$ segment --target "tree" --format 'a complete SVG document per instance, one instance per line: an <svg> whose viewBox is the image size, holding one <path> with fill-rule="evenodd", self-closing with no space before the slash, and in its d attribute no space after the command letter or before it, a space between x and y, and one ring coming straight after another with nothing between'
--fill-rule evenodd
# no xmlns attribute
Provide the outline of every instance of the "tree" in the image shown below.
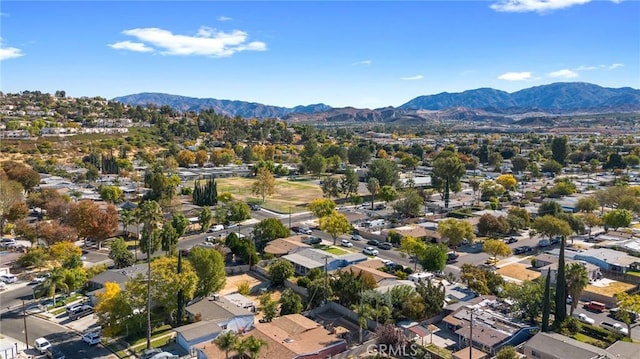
<svg viewBox="0 0 640 359"><path fill-rule="evenodd" d="M364 291L372 289L377 286L375 279L369 273L363 272L354 273L352 270L341 270L331 282L331 288L337 299L336 301L343 306L350 307L361 301L361 296Z"/></svg>
<svg viewBox="0 0 640 359"><path fill-rule="evenodd" d="M525 318L536 323L542 312L542 307L544 291L544 281L533 281L525 280L520 285L510 284L506 286L506 296L514 301L513 309L521 311Z"/></svg>
<svg viewBox="0 0 640 359"><path fill-rule="evenodd" d="M203 180L198 180L194 182L194 187L192 193L192 197L194 205L203 206L213 206L217 205L218 201L218 195L217 184L214 177L210 176L203 184Z"/></svg>
<svg viewBox="0 0 640 359"><path fill-rule="evenodd" d="M8 180L13 181L20 183L26 192L31 192L33 188L37 186L40 182L41 178L39 173L23 164L13 161L6 161L2 163L2 168L7 176Z"/></svg>
<svg viewBox="0 0 640 359"><path fill-rule="evenodd" d="M566 318L566 309L567 293L565 273L566 268L565 265L565 236L563 235L560 241L560 250L558 264L558 269L556 281L555 311L554 326L559 329Z"/></svg>
<svg viewBox="0 0 640 359"><path fill-rule="evenodd" d="M367 146L359 145L349 147L347 154L348 162L353 165L360 166L368 162L372 154L370 150Z"/></svg>
<svg viewBox="0 0 640 359"><path fill-rule="evenodd" d="M96 241L100 250L103 241L114 234L118 227L119 220L116 208L110 203L105 210L101 209L98 204L91 200L84 200L77 203L72 203L69 208L68 219L68 224L76 229L79 237L84 240L91 239Z"/></svg>
<svg viewBox="0 0 640 359"><path fill-rule="evenodd" d="M633 218L633 214L629 210L623 209L614 209L605 213L602 217L602 221L604 224L606 226L614 228L616 230L621 227L627 227L630 225Z"/></svg>
<svg viewBox="0 0 640 359"><path fill-rule="evenodd" d="M619 308L618 312L616 314L617 319L623 321L627 326L628 333L628 337L631 338L631 333L632 325L634 322L632 315L640 313L640 294L635 294L631 295L624 291L615 295L618 302Z"/></svg>
<svg viewBox="0 0 640 359"><path fill-rule="evenodd" d="M368 177L369 179L373 178L377 179L380 187L387 185L392 186L398 181L399 175L399 170L396 163L392 161L384 159L375 159L368 167Z"/></svg>
<svg viewBox="0 0 640 359"><path fill-rule="evenodd" d="M134 223L135 223L134 211L127 209L122 209L119 214L119 219L123 226L123 230L125 239L129 239L129 234L128 227Z"/></svg>
<svg viewBox="0 0 640 359"><path fill-rule="evenodd" d="M275 218L268 218L264 219L254 226L253 233L254 238L262 242L268 242L278 238L285 238L290 236L290 231L282 222Z"/></svg>
<svg viewBox="0 0 640 359"><path fill-rule="evenodd" d="M214 339L212 343L216 345L220 350L225 352L225 359L229 359L229 352L234 349L238 346L239 338L238 334L232 330L228 330L223 332Z"/></svg>
<svg viewBox="0 0 640 359"><path fill-rule="evenodd" d="M177 273L177 269L178 259L174 257L160 257L151 263L152 270L151 273L151 286L152 290L151 297L155 303L164 308L165 312L172 317L177 309L176 293L182 292L186 301L192 299L198 284L198 277L189 262L184 262L180 273Z"/></svg>
<svg viewBox="0 0 640 359"><path fill-rule="evenodd" d="M325 158L319 153L315 153L306 163L307 169L312 172L315 176L319 178L321 174L325 171L327 166L327 162Z"/></svg>
<svg viewBox="0 0 640 359"><path fill-rule="evenodd" d="M277 314L278 306L278 302L274 301L271 297L271 293L265 293L260 296L260 309L263 313L263 320L270 323Z"/></svg>
<svg viewBox="0 0 640 359"><path fill-rule="evenodd" d="M477 227L479 235L484 236L488 236L494 238L499 235L506 234L510 229L509 221L503 216L496 217L492 214L486 213L479 218Z"/></svg>
<svg viewBox="0 0 640 359"><path fill-rule="evenodd" d="M422 298L423 302L425 306L425 310L423 316L428 318L441 312L443 308L445 301L445 286L441 283L436 285L430 281L426 281L426 283L419 282L416 286L416 291ZM420 318L414 318L417 319L422 319Z"/></svg>
<svg viewBox="0 0 640 359"><path fill-rule="evenodd" d="M189 219L183 214L181 213L176 213L172 215L171 224L174 229L175 228L178 237L182 237L185 233L187 228L189 227L190 223Z"/></svg>
<svg viewBox="0 0 640 359"><path fill-rule="evenodd" d="M570 225L565 221L555 217L551 215L544 215L544 216L536 218L531 226L539 233L551 238L555 236L569 236L572 232Z"/></svg>
<svg viewBox="0 0 640 359"><path fill-rule="evenodd" d="M119 203L123 198L123 190L117 186L101 185L99 191L101 199L107 202L112 203Z"/></svg>
<svg viewBox="0 0 640 359"><path fill-rule="evenodd" d="M499 184L508 190L514 190L516 187L517 181L515 177L513 175L509 174L505 174L498 176L496 179L496 183Z"/></svg>
<svg viewBox="0 0 640 359"><path fill-rule="evenodd" d="M368 191L371 195L371 208L373 211L374 207L374 202L377 195L380 190L380 183L377 178L373 177L371 177L367 182L366 186Z"/></svg>
<svg viewBox="0 0 640 359"><path fill-rule="evenodd" d="M131 266L135 263L135 259L133 254L128 250L126 242L121 238L117 238L111 242L110 247L109 258L113 260L115 268L123 268Z"/></svg>
<svg viewBox="0 0 640 359"><path fill-rule="evenodd" d="M448 151L443 151L437 155L435 160L433 163L433 171L432 180L433 186L439 190L443 194L443 198L445 203L445 208L448 208L450 192L458 192L461 188L460 181L465 172L465 168L463 164L455 153Z"/></svg>
<svg viewBox="0 0 640 359"><path fill-rule="evenodd" d="M539 216L543 216L547 215L556 216L559 214L564 212L563 208L562 207L559 202L553 201L546 201L542 202L538 209L538 214Z"/></svg>
<svg viewBox="0 0 640 359"><path fill-rule="evenodd" d="M163 213L159 203L154 200L146 200L139 205L138 210L138 217L143 224L142 233L142 237L140 243L141 249L146 253L147 265L146 307L147 324L147 349L151 348L151 297L152 277L151 254L157 250L160 244L158 229L160 223L163 219Z"/></svg>
<svg viewBox="0 0 640 359"><path fill-rule="evenodd" d="M424 270L436 272L444 269L446 265L448 254L447 256L448 251L447 247L443 244L427 244L424 249L423 253L419 256L419 261Z"/></svg>
<svg viewBox="0 0 640 359"><path fill-rule="evenodd" d="M506 346L499 350L496 356L496 359L517 359L520 357L513 346Z"/></svg>
<svg viewBox="0 0 640 359"><path fill-rule="evenodd" d="M198 219L200 226L201 231L204 232L210 227L212 219L212 213L209 207L203 207L198 217Z"/></svg>
<svg viewBox="0 0 640 359"><path fill-rule="evenodd" d="M551 271L548 269L544 284L545 286L543 295L542 310L542 317L541 328L542 332L548 332L549 328L549 323L550 309L551 311L550 304L550 275Z"/></svg>
<svg viewBox="0 0 640 359"><path fill-rule="evenodd" d="M481 268L468 264L462 264L460 279L464 283L472 290L482 295L491 294L495 295L500 294L504 288L505 282L501 275L489 270Z"/></svg>
<svg viewBox="0 0 640 359"><path fill-rule="evenodd" d="M125 318L132 313L132 309L120 287L116 282L106 282L104 285L104 290L100 293L96 294L97 302L95 308L95 312L98 318L98 323L102 326L104 335L111 337L115 337L121 330L121 327Z"/></svg>
<svg viewBox="0 0 640 359"><path fill-rule="evenodd" d="M343 193L345 198L348 198L352 194L358 193L359 179L357 173L351 167L347 167L344 174L340 179L340 185L339 183L341 193Z"/></svg>
<svg viewBox="0 0 640 359"><path fill-rule="evenodd" d="M398 198L398 194L396 190L392 186L386 185L380 188L379 196L381 200L382 200L386 203L393 201Z"/></svg>
<svg viewBox="0 0 640 359"><path fill-rule="evenodd" d="M552 140L551 147L552 155L552 159L557 162L561 165L565 165L565 161L570 151L570 148L568 142L568 136L562 136L560 137L554 137Z"/></svg>
<svg viewBox="0 0 640 359"><path fill-rule="evenodd" d="M503 240L497 240L490 239L484 241L483 247L483 251L495 257L501 256L505 257L511 254L511 250Z"/></svg>
<svg viewBox="0 0 640 359"><path fill-rule="evenodd" d="M600 207L600 205L598 201L595 197L589 196L585 197L583 197L579 198L576 204L576 210L580 212L592 212L596 210Z"/></svg>
<svg viewBox="0 0 640 359"><path fill-rule="evenodd" d="M408 217L417 217L420 215L420 211L422 207L423 201L422 197L418 193L415 189L410 189L404 191L401 198L393 205L394 208L400 215Z"/></svg>
<svg viewBox="0 0 640 359"><path fill-rule="evenodd" d="M188 150L182 150L177 153L175 158L178 163L180 167L188 167L195 162L195 155L192 151Z"/></svg>
<svg viewBox="0 0 640 359"><path fill-rule="evenodd" d="M242 348L238 351L245 351L249 353L249 359L257 359L259 354L263 347L267 346L267 342L262 339L255 338L254 336L250 336L241 341L239 347Z"/></svg>
<svg viewBox="0 0 640 359"><path fill-rule="evenodd" d="M188 259L197 276L198 280L197 286L194 295L196 297L203 297L216 292L222 289L226 282L226 273L224 267L224 259L218 250L196 246L190 250Z"/></svg>
<svg viewBox="0 0 640 359"><path fill-rule="evenodd" d="M167 256L176 254L178 240L179 238L178 234L171 222L167 222L163 227L160 233L160 238L161 248Z"/></svg>
<svg viewBox="0 0 640 359"><path fill-rule="evenodd" d="M337 238L341 235L350 231L352 227L350 223L344 214L338 213L337 211L333 211L330 215L320 218L320 229L328 233L332 236L333 240L333 244L336 245Z"/></svg>
<svg viewBox="0 0 640 359"><path fill-rule="evenodd" d="M400 252L410 257L415 264L414 266L414 270L416 269L419 258L423 255L426 248L426 244L422 241L415 238L411 236L403 236L400 241Z"/></svg>
<svg viewBox="0 0 640 359"><path fill-rule="evenodd" d="M309 294L308 303L308 309L313 309L317 307L322 303L329 299L333 294L330 286L327 285L327 281L324 275L322 277L311 280L307 287L307 290Z"/></svg>
<svg viewBox="0 0 640 359"><path fill-rule="evenodd" d="M566 274L566 284L568 293L572 298L570 309L570 315L572 315L578 303L582 293L589 283L589 277L586 268L583 264L575 262L567 265L565 270Z"/></svg>
<svg viewBox="0 0 640 359"><path fill-rule="evenodd" d="M447 239L447 244L449 248L455 248L459 246L465 238L470 241L475 238L474 227L468 222L463 220L459 220L452 218L440 221L438 224L437 230L439 234Z"/></svg>
<svg viewBox="0 0 640 359"><path fill-rule="evenodd" d="M322 181L321 188L324 195L330 198L333 197L338 197L340 192L339 185L339 180L335 177L327 177Z"/></svg>
<svg viewBox="0 0 640 359"><path fill-rule="evenodd" d="M282 292L280 300L280 316L291 314L296 314L301 312L303 308L301 297L288 287Z"/></svg>
<svg viewBox="0 0 640 359"><path fill-rule="evenodd" d="M362 333L363 329L367 327L368 321L373 319L375 315L375 311L369 304L360 302L359 304L353 306L353 310L358 314L359 330L359 340L361 344L363 341Z"/></svg>
<svg viewBox="0 0 640 359"><path fill-rule="evenodd" d="M54 307L56 306L56 293L58 290L67 291L68 287L65 281L65 275L63 267L55 267L50 273L49 277L41 284L40 289L40 295L44 294L49 297L52 298Z"/></svg>
<svg viewBox="0 0 640 359"><path fill-rule="evenodd" d="M259 195L262 199L263 204L266 197L271 196L276 193L276 184L275 179L273 175L265 166L259 169L251 188L251 193L255 195Z"/></svg>
<svg viewBox="0 0 640 359"><path fill-rule="evenodd" d="M308 204L308 208L316 217L321 218L330 215L335 209L336 205L334 201L330 199L316 199Z"/></svg>
<svg viewBox="0 0 640 359"><path fill-rule="evenodd" d="M278 286L283 284L285 280L294 275L294 268L292 263L285 259L280 259L270 266L268 271L270 279L273 285Z"/></svg>
<svg viewBox="0 0 640 359"><path fill-rule="evenodd" d="M21 184L16 181L6 180L0 180L0 233L4 233L4 226L10 215L11 209L15 204L23 201L23 188Z"/></svg>
<svg viewBox="0 0 640 359"><path fill-rule="evenodd" d="M586 213L581 215L582 219L582 220L586 227L590 228L589 229L588 235L591 236L592 229L593 227L601 225L602 223L601 219L596 214L592 213Z"/></svg>
<svg viewBox="0 0 640 359"><path fill-rule="evenodd" d="M519 173L523 171L528 167L529 167L529 161L525 158L521 156L517 156L511 159L513 170L514 171L518 173Z"/></svg>

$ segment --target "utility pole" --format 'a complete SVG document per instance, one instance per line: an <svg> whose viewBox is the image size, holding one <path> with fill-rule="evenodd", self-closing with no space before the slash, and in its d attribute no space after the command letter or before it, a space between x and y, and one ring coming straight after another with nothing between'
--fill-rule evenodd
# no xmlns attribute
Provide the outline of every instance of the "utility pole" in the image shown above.
<svg viewBox="0 0 640 359"><path fill-rule="evenodd" d="M147 315L147 343L146 348L151 350L151 337L152 333L151 324L151 257L151 250L150 250L152 238L150 237L154 235L153 231L152 233L148 233L149 238L147 238L147 261L148 267L147 290L147 301L146 305Z"/></svg>
<svg viewBox="0 0 640 359"><path fill-rule="evenodd" d="M291 227L291 219L292 211L291 207L289 207L289 230Z"/></svg>
<svg viewBox="0 0 640 359"><path fill-rule="evenodd" d="M26 349L29 349L29 343L27 325L27 315L25 307L25 302L23 298L22 302L23 318L24 325L25 341Z"/></svg>
<svg viewBox="0 0 640 359"><path fill-rule="evenodd" d="M328 299L329 287L328 268L328 260L329 256L326 256L324 257L325 261L325 293L327 296L327 298L325 298L325 303L326 303Z"/></svg>
<svg viewBox="0 0 640 359"><path fill-rule="evenodd" d="M473 347L473 310L471 310L470 313L470 330L469 349L469 359L473 359L473 351L472 353Z"/></svg>

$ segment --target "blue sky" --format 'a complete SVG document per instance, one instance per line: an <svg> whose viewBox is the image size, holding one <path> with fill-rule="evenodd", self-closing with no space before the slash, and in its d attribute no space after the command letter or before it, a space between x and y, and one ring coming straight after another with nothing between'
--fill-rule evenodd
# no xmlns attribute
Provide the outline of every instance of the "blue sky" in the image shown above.
<svg viewBox="0 0 640 359"><path fill-rule="evenodd" d="M640 1L542 0L444 1L316 1L153 2L149 1L46 1L40 2L4 0L0 4L0 87L4 92L65 90L69 96L100 96L108 98L142 92L161 92L186 96L238 100L288 107L322 102L335 107L348 106L374 108L400 105L418 96L488 87L510 92L553 82L584 81L607 87L640 87Z"/></svg>

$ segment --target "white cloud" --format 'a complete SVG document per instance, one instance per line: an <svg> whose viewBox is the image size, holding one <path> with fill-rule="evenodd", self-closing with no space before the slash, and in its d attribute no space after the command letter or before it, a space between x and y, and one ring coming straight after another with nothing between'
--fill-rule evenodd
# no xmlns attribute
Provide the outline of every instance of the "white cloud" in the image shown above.
<svg viewBox="0 0 640 359"><path fill-rule="evenodd" d="M218 57L227 57L241 51L263 51L267 50L266 43L258 41L247 42L248 35L245 31L235 30L228 32L219 31L215 29L207 27L200 27L195 36L182 35L174 34L170 31L158 28L138 28L123 31L123 34L137 38L141 43L135 43L126 41L117 44L127 43L129 44L142 44L144 49L158 49L162 55L174 55L185 56L194 55ZM135 51L140 51L141 47L137 45L136 50L129 48L121 48L123 49Z"/></svg>
<svg viewBox="0 0 640 359"><path fill-rule="evenodd" d="M507 72L498 76L498 79L509 81L519 81L528 80L532 78L532 73L530 72Z"/></svg>
<svg viewBox="0 0 640 359"><path fill-rule="evenodd" d="M422 75L414 75L416 76L402 77L400 78L401 80L408 81L420 80L424 78L424 76Z"/></svg>
<svg viewBox="0 0 640 359"><path fill-rule="evenodd" d="M355 62L351 65L353 66L357 66L361 65L363 66L367 66L372 64L372 60L365 60L361 61Z"/></svg>
<svg viewBox="0 0 640 359"><path fill-rule="evenodd" d="M232 20L232 18L227 16L219 16L217 20L221 22L230 21Z"/></svg>
<svg viewBox="0 0 640 359"><path fill-rule="evenodd" d="M571 78L575 78L579 76L578 73L569 69L560 69L562 70L555 71L547 74L548 77L555 78L563 78L567 79Z"/></svg>
<svg viewBox="0 0 640 359"><path fill-rule="evenodd" d="M121 41L123 42L118 42L113 44L109 44L108 46L114 49L119 50L126 50L136 52L153 52L154 50L153 48L147 47L144 43L140 43L128 41Z"/></svg>
<svg viewBox="0 0 640 359"><path fill-rule="evenodd" d="M609 70L611 70L622 67L625 65L621 63L615 63L609 66L608 67Z"/></svg>
<svg viewBox="0 0 640 359"><path fill-rule="evenodd" d="M13 47L5 47L2 38L0 38L0 61L10 59L16 58L20 57L24 55L21 49Z"/></svg>
<svg viewBox="0 0 640 359"><path fill-rule="evenodd" d="M588 66L582 65L574 69L576 71L589 71L598 69L598 67L596 66Z"/></svg>
<svg viewBox="0 0 640 359"><path fill-rule="evenodd" d="M490 5L491 9L501 12L534 12L543 13L566 8L576 5L581 5L589 2L592 0L500 0L500 1Z"/></svg>

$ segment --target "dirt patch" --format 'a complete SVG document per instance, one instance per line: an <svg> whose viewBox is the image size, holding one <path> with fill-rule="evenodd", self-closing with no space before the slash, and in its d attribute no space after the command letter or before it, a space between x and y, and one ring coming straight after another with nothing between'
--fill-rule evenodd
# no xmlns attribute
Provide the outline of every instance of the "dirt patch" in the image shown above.
<svg viewBox="0 0 640 359"><path fill-rule="evenodd" d="M225 295L237 292L239 285L245 282L249 283L251 293L258 293L259 289L263 283L260 279L248 274L240 274L242 275L228 276L227 278L225 287L218 293L221 295Z"/></svg>
<svg viewBox="0 0 640 359"><path fill-rule="evenodd" d="M497 271L497 273L510 278L516 279L521 281L528 280L533 280L541 276L540 272L535 271L528 269L529 265L518 263L513 263L500 268Z"/></svg>
<svg viewBox="0 0 640 359"><path fill-rule="evenodd" d="M278 178L276 181L276 194L267 198L265 202L262 206L283 213L287 213L290 209L293 213L302 211L306 211L306 204L315 199L323 197L322 192L319 186L312 182L301 182L289 181L285 178ZM257 197L251 193L251 187L255 179L234 177L235 178L224 178L216 179L218 186L218 193L227 192L231 193L236 199L244 201L250 200L259 202L263 199Z"/></svg>
<svg viewBox="0 0 640 359"><path fill-rule="evenodd" d="M612 297L616 294L633 289L635 285L627 283L606 279L602 279L593 284L589 284L585 289L585 292L589 292L610 297Z"/></svg>

